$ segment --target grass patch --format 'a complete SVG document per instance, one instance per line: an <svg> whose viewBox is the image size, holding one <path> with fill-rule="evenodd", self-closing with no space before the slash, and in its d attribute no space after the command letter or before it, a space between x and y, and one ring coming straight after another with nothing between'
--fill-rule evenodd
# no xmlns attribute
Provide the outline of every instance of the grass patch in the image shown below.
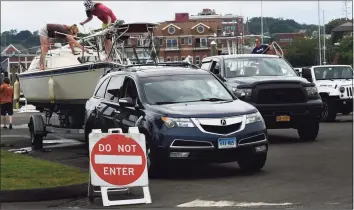
<svg viewBox="0 0 354 210"><path fill-rule="evenodd" d="M84 183L88 181L88 173L83 172L79 169L60 164L31 157L27 155L11 153L5 150L1 150L1 169L0 173L1 183L1 190L33 189L36 188L46 188L70 185L75 184L79 184Z"/></svg>

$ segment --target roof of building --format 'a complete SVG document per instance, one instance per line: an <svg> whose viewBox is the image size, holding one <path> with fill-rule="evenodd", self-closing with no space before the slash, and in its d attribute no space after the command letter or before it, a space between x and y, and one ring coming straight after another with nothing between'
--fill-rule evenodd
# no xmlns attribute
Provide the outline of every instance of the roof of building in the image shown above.
<svg viewBox="0 0 354 210"><path fill-rule="evenodd" d="M336 27L331 31L333 32L353 32L353 22L349 21Z"/></svg>
<svg viewBox="0 0 354 210"><path fill-rule="evenodd" d="M191 21L183 22L165 22L158 25L155 32L154 33L155 36L159 36L163 35L163 30L168 30L168 27L172 26L179 30L185 35L190 35L196 33L192 31L196 30L196 28L193 28L194 26L201 25L208 29L209 26L211 31L207 32L207 30L204 31L203 34L208 33L215 33L218 28L219 24L220 26L220 21L206 20L201 21L193 20L189 20ZM171 34L172 37L175 34Z"/></svg>

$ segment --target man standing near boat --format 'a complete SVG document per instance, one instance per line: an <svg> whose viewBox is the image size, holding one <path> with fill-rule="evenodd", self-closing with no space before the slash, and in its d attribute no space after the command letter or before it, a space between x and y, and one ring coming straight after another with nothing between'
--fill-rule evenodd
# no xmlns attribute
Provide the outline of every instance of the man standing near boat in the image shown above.
<svg viewBox="0 0 354 210"><path fill-rule="evenodd" d="M95 3L91 1L93 0L86 0L84 3L86 10L87 19L79 24L83 25L89 22L93 19L93 16L95 16L103 22L102 27L103 29L108 27L111 23L115 23L117 20L116 16L114 14L110 8L101 3ZM112 44L112 35L111 33L107 33L105 37L105 51L107 55L108 56L109 56Z"/></svg>
<svg viewBox="0 0 354 210"><path fill-rule="evenodd" d="M3 81L4 82L0 87L0 101L1 111L1 115L3 119L3 128L7 128L6 124L6 120L7 116L5 115L8 115L9 121L9 129L12 129L12 125L13 105L14 90L10 85L10 79L6 77Z"/></svg>
<svg viewBox="0 0 354 210"><path fill-rule="evenodd" d="M256 45L254 49L252 50L252 54L266 54L270 51L268 50L273 50L273 42L269 45L264 44L260 44L260 41L258 37L255 40Z"/></svg>

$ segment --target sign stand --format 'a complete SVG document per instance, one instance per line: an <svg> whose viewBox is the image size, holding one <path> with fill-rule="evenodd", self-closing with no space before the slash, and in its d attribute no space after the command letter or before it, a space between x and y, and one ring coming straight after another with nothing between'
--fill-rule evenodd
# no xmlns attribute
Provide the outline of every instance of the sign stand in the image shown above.
<svg viewBox="0 0 354 210"><path fill-rule="evenodd" d="M126 137L135 139L135 137L139 137L140 147L140 151L142 151L146 161L146 158L145 135L140 133L138 127L130 127L127 134L123 134L122 129L118 128L108 130L108 133L104 134L100 129L93 129L89 137L95 141L93 142L89 140L90 158L89 182L88 185L88 196L91 202L93 201L94 193L99 193L101 194L103 206L125 205L138 204L148 204L152 202L149 188L148 183L147 163L143 161L142 165L138 165L136 169L137 172L141 171L141 176L128 183L126 187L119 187L119 185L113 184L106 180L100 179L98 174L93 165L92 161L93 149L98 142L102 142L102 140L109 135L116 134L122 137L126 136ZM108 200L108 192L120 192L125 191L130 195L130 188L133 187L139 187L139 186L143 188L143 193L144 197L137 199L115 200ZM119 177L116 177L113 182L124 182L124 180L118 181ZM100 190L94 190L94 186L100 187ZM96 154L95 160L97 161L97 155L105 156L107 155ZM109 163L101 163L106 165ZM109 170L105 170L106 173ZM98 138L98 140L94 140ZM104 161L103 159L100 161Z"/></svg>

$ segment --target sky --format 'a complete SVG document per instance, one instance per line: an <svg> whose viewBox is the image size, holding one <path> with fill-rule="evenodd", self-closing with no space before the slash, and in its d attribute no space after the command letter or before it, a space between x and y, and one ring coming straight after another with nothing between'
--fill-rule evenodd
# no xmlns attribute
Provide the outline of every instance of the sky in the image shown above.
<svg viewBox="0 0 354 210"><path fill-rule="evenodd" d="M101 1L113 10L118 19L122 19L126 22L162 22L166 20L173 20L175 13L185 12L191 15L195 15L204 8L215 9L216 13L223 14L230 13L247 17L261 16L261 1L138 1ZM77 24L86 19L83 1L1 1L1 32L12 29L36 31L47 23L70 24ZM288 19L293 19L299 23L318 24L318 1L263 1L262 6L263 16ZM344 7L344 1L320 1L321 17L321 25L323 15L322 10L324 10L326 24L330 20L337 18L345 17ZM83 31L100 28L101 22L95 17L91 22L87 23L84 28L79 28ZM352 17L352 0L348 4L349 17Z"/></svg>

